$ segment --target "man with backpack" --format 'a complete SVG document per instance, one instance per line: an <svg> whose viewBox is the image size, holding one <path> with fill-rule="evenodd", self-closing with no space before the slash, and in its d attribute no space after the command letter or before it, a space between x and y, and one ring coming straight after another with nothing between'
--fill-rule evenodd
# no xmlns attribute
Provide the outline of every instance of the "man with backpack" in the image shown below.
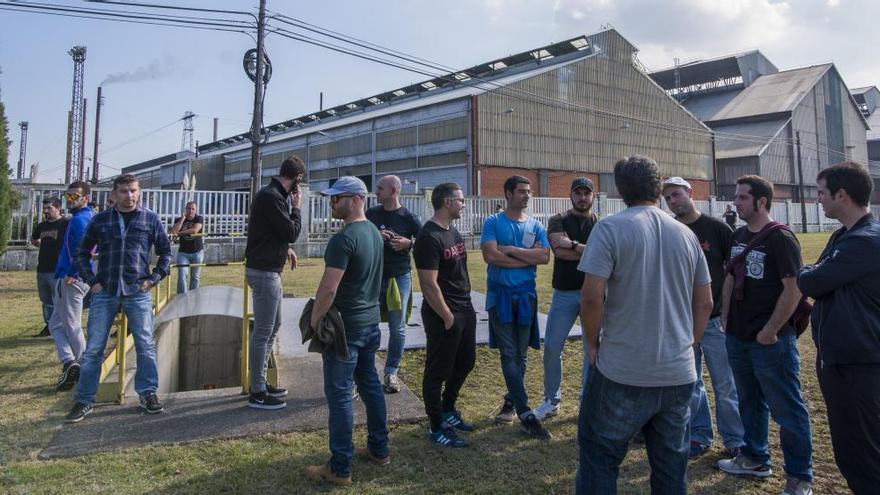
<svg viewBox="0 0 880 495"><path fill-rule="evenodd" d="M745 431L744 444L736 458L719 460L718 467L727 473L765 478L772 474L768 441L770 412L780 427L780 440L785 460L784 469L787 475L787 482L783 494L810 495L813 475L812 461L811 427L799 380L800 358L796 341L796 329L791 319L801 300L796 278L801 267L800 245L794 235L786 226L772 221L770 214L773 196L773 184L763 177L749 175L738 178L734 203L739 216L748 224L734 232L734 241L722 293L721 321L727 334L726 347L739 398L739 409Z"/></svg>

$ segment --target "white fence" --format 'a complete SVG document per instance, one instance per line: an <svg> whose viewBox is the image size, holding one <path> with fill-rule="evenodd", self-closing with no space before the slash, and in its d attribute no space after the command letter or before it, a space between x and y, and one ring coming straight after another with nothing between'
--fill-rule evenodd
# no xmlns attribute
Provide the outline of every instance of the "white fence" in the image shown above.
<svg viewBox="0 0 880 495"><path fill-rule="evenodd" d="M199 213L204 219L204 232L209 237L221 237L240 236L246 233L250 196L248 192L212 191L181 191L145 189L142 193L142 204L158 214L164 223L170 226L182 212L187 201L196 201L199 206ZM13 213L11 245L25 245L36 224L42 220L42 200L50 198L63 198L64 186L50 187L16 187L22 198L20 209ZM332 219L329 198L310 193L303 207L304 213L303 224L310 241L324 240L339 228L341 221ZM502 197L467 197L465 213L455 226L466 236L480 235L484 220L505 202ZM545 225L551 216L570 208L569 198L534 197L526 211ZM797 232L802 232L802 216L800 203L774 202L770 213L773 218L789 225ZM821 205L809 202L806 206L808 232L832 231L841 225L825 217ZM401 197L402 204L425 221L433 215L429 192L422 194L406 194ZM618 213L626 207L622 200L608 197L600 192L594 203L594 211L602 217ZM701 213L720 218L731 202L711 200L694 202ZM91 198L102 207L109 191L105 189L94 189ZM367 207L377 204L374 194L367 197ZM880 217L880 209L876 205L872 210Z"/></svg>

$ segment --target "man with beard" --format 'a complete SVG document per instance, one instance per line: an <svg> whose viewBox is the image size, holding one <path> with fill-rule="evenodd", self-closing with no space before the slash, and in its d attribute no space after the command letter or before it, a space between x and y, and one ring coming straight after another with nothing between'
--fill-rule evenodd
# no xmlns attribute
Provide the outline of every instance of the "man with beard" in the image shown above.
<svg viewBox="0 0 880 495"><path fill-rule="evenodd" d="M728 360L734 376L745 434L743 446L737 456L719 461L718 468L730 474L765 478L772 474L768 439L770 413L778 424L787 480L784 495L810 495L813 475L811 425L800 382L800 358L792 316L801 298L796 279L801 267L800 245L792 232L786 228L770 231L763 231L774 227L770 217L773 195L773 184L763 177L748 174L737 179L735 203L738 214L748 224L735 232L730 265L722 291L721 322L725 332ZM751 249L744 259L736 257L750 245Z"/></svg>
<svg viewBox="0 0 880 495"><path fill-rule="evenodd" d="M726 223L697 211L693 201L693 192L689 183L681 177L671 177L663 183L662 194L677 220L688 226L697 237L707 262L712 281L712 291L714 306L702 338L694 347L697 382L690 405L690 440L689 455L691 459L699 457L709 450L713 438L712 423L708 399L702 377L702 359L705 355L714 393L717 427L727 451L728 457L735 457L743 443L744 431L738 408L738 400L734 380L728 361L725 343L725 336L720 324L721 292L725 274L724 270L732 245L732 231Z"/></svg>
<svg viewBox="0 0 880 495"><path fill-rule="evenodd" d="M475 363L475 341L476 317L470 294L470 285L467 267L467 253L462 236L452 224L458 218L465 207L465 200L459 185L446 182L437 186L432 192L434 215L422 228L416 239L414 255L418 275L425 302L420 309L427 339L425 368L423 382L423 398L431 426L430 436L433 443L443 446L463 447L468 444L456 435L455 430L473 431L475 427L463 420L455 406L459 391Z"/></svg>
<svg viewBox="0 0 880 495"><path fill-rule="evenodd" d="M543 359L544 369L544 400L535 411L535 415L542 421L558 414L561 404L561 391L562 367L561 356L566 339L580 313L580 292L584 279L584 273L576 269L586 245L591 231L598 220L597 215L591 211L594 197L594 184L588 177L579 177L572 182L570 190L571 209L550 218L548 222L548 234L554 255L554 266L552 280L553 292L545 334ZM584 367L582 382L586 379L588 366L586 341L584 337Z"/></svg>
<svg viewBox="0 0 880 495"><path fill-rule="evenodd" d="M344 220L344 225L328 242L324 255L325 269L317 290L309 322L312 329L317 329L332 306L338 310L343 322L348 357L341 356L335 348L322 352L324 389L329 411L329 444L331 456L326 464L306 467L305 474L309 479L326 481L338 485L351 485L353 448L352 439L353 412L352 407L352 385L356 383L360 398L366 408L368 436L366 449L359 449L359 455L378 465L386 465L390 463L385 399L375 366L375 355L380 343L380 311L379 302L383 260L383 242L378 230L365 216L364 208L367 188L358 177L345 176L338 179L332 187L320 193L329 196L333 218Z"/></svg>
<svg viewBox="0 0 880 495"><path fill-rule="evenodd" d="M532 194L529 179L521 176L512 176L504 182L504 192L507 203L506 209L487 218L482 228L481 247L484 260L488 265L486 307L489 314L490 346L499 348L502 370L508 391L496 420L497 424L511 424L519 417L522 431L532 437L548 440L551 436L529 406L524 383L528 346L540 349L540 339L537 321L537 298L536 283L537 265L549 263L549 242L544 228L538 221L524 213Z"/></svg>

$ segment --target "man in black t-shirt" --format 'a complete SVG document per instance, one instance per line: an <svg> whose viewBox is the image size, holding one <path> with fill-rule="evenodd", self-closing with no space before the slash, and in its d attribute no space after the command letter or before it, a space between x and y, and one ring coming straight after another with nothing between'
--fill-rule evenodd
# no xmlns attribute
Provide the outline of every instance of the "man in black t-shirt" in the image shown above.
<svg viewBox="0 0 880 495"><path fill-rule="evenodd" d="M473 425L464 421L454 406L462 385L475 363L475 340L476 318L470 295L470 285L467 267L467 252L462 236L452 224L460 215L465 206L463 193L457 184L446 183L437 186L432 193L433 218L424 225L415 240L414 257L421 288L424 296L421 312L427 340L425 371L423 377L423 397L427 414L431 423L431 439L434 444L452 447L465 447L467 443L455 434L455 430L473 431Z"/></svg>
<svg viewBox="0 0 880 495"><path fill-rule="evenodd" d="M197 204L193 201L186 203L184 212L171 228L171 234L179 238L179 248L176 260L178 267L178 274L177 293L181 294L199 287L201 266L188 266L192 265L201 265L204 259L203 240L201 234L204 223L203 218L197 214Z"/></svg>
<svg viewBox="0 0 880 495"><path fill-rule="evenodd" d="M811 493L812 459L811 427L799 380L800 358L796 343L796 334L790 319L802 296L795 281L801 266L800 245L788 228L772 232L757 243L745 258L744 273L738 281L732 273L743 273L739 270L727 272L722 292L721 320L727 334L726 346L738 393L740 414L745 428L744 445L736 457L719 461L718 468L731 474L764 477L771 475L768 435L770 413L780 427L780 441L784 457L784 469L788 478L785 493ZM738 214L748 225L735 231L730 263L737 263L735 258L771 222L770 211L773 195L773 184L759 176L743 176L737 180L735 204Z"/></svg>
<svg viewBox="0 0 880 495"><path fill-rule="evenodd" d="M49 337L50 333L48 325L53 309L53 292L56 284L54 275L57 262L61 249L67 224L67 220L60 215L61 200L57 198L43 199L42 210L44 220L37 225L32 234L31 244L39 248L37 271L37 286L40 300L42 304L42 311L44 327L35 337Z"/></svg>
<svg viewBox="0 0 880 495"><path fill-rule="evenodd" d="M721 304L721 292L725 274L724 268L732 247L732 230L726 223L710 216L701 214L694 205L692 188L688 182L680 177L671 177L664 182L662 192L667 204L678 220L688 226L698 239L709 268L714 306L701 340L694 345L694 351L697 380L690 406L689 432L690 436L690 459L698 457L709 451L713 436L711 415L708 399L702 377L702 358L705 357L713 387L717 427L729 457L735 457L743 443L744 430L738 409L739 405L734 379L728 361L725 336L720 322Z"/></svg>
<svg viewBox="0 0 880 495"><path fill-rule="evenodd" d="M726 210L723 216L725 223L732 229L736 229L736 225L738 217L737 213L733 210L731 205L727 205Z"/></svg>
<svg viewBox="0 0 880 495"><path fill-rule="evenodd" d="M580 177L571 182L570 197L572 208L549 219L547 231L554 255L554 265L552 278L553 294L546 326L543 357L544 375L544 400L534 411L537 418L542 421L558 414L561 405L562 353L565 342L580 312L581 290L585 275L577 267L591 231L598 220L597 215L591 211L594 198L594 184L588 177ZM586 357L586 340L583 339L585 356L582 383L585 383L589 361Z"/></svg>
<svg viewBox="0 0 880 495"><path fill-rule="evenodd" d="M389 337L383 384L385 392L394 393L400 391L400 383L397 376L405 344L406 314L412 287L410 251L421 226L419 219L400 203L401 180L396 176L388 175L378 181L376 193L379 204L367 210L365 217L378 228L384 243L384 259L380 302L387 313L389 328ZM400 308L388 307L388 288L393 278L399 294Z"/></svg>

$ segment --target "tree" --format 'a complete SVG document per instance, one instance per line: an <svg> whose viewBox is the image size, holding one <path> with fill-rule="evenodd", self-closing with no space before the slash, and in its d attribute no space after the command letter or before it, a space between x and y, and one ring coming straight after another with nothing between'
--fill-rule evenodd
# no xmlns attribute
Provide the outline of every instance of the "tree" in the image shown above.
<svg viewBox="0 0 880 495"><path fill-rule="evenodd" d="M12 214L19 201L17 192L12 189L10 181L10 172L8 155L11 142L8 137L8 123L5 113L5 107L0 97L0 255L6 250L10 237L12 226Z"/></svg>

